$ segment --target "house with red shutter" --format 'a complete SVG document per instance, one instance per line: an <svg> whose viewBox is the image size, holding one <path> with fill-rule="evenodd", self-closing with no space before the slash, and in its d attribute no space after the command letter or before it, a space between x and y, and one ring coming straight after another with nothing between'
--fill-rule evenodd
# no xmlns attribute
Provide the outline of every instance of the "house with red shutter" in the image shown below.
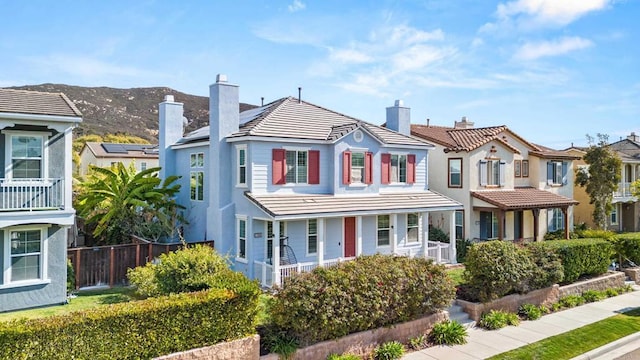
<svg viewBox="0 0 640 360"><path fill-rule="evenodd" d="M210 89L210 125L184 135L183 105L168 95L159 107L160 125L159 157L162 177L179 174L183 187L177 201L186 207L184 236L187 241L214 240L217 251L229 256L236 270L258 280L266 287L280 285L291 274L350 260L360 255L380 253L431 258L439 262L456 262L454 229L443 229L452 235L450 243L429 241L429 213L434 212L449 214L452 225L456 210L462 209L461 204L429 189L427 169L429 153L435 146L410 134L410 110L399 101L387 110L386 127L382 127L321 107L294 97L286 97L246 111L239 112L239 87L227 82L226 76L220 74Z"/></svg>

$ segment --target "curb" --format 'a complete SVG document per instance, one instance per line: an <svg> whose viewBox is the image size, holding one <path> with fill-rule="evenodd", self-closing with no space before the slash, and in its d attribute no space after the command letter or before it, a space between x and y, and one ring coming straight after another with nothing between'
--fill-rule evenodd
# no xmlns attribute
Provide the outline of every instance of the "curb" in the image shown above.
<svg viewBox="0 0 640 360"><path fill-rule="evenodd" d="M598 358L621 347L622 346L630 343L640 339L640 331L615 341L607 344L583 354L569 360L593 360Z"/></svg>

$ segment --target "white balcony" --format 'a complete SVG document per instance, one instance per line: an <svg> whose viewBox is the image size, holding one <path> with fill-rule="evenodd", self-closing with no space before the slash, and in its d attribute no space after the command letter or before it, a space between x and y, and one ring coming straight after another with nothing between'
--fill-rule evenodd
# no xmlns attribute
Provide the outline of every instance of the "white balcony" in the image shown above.
<svg viewBox="0 0 640 360"><path fill-rule="evenodd" d="M39 179L0 179L0 211L4 212L23 211L56 210L64 209L65 193L64 178L41 178Z"/></svg>

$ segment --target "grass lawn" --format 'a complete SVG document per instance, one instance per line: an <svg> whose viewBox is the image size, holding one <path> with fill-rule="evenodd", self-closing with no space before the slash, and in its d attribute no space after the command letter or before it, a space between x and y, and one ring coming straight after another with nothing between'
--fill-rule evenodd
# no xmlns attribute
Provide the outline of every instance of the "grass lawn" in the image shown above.
<svg viewBox="0 0 640 360"><path fill-rule="evenodd" d="M634 333L640 331L640 308L621 314L617 315L583 327L539 341L535 343L507 352L489 358L494 360L519 359L555 360L570 359L577 356Z"/></svg>
<svg viewBox="0 0 640 360"><path fill-rule="evenodd" d="M76 297L69 300L69 304L52 306L12 312L4 313L0 313L0 321L7 321L24 318L30 319L66 314L75 311L88 309L103 305L131 301L133 290L123 287L109 289L90 291L81 291Z"/></svg>
<svg viewBox="0 0 640 360"><path fill-rule="evenodd" d="M456 286L461 284L463 283L462 276L462 275L464 271L464 267L460 267L458 268L454 268L446 270L446 271L449 276L453 281Z"/></svg>

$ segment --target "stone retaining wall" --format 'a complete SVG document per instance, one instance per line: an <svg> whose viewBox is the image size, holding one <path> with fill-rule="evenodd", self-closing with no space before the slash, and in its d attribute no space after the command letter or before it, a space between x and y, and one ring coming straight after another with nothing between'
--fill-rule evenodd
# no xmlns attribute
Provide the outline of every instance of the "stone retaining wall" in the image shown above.
<svg viewBox="0 0 640 360"><path fill-rule="evenodd" d="M632 268L628 268L624 269L624 274L637 284L640 284L640 267L636 267Z"/></svg>
<svg viewBox="0 0 640 360"><path fill-rule="evenodd" d="M445 312L440 312L435 314L412 321L399 324L389 328L382 328L351 334L339 339L321 342L304 348L298 349L291 359L296 360L325 360L329 354L342 354L351 347L356 346L367 347L391 341L407 342L411 338L419 336L429 331L435 323L445 320L449 317ZM278 360L277 354L271 354L260 357L261 360Z"/></svg>
<svg viewBox="0 0 640 360"><path fill-rule="evenodd" d="M255 360L259 359L260 347L259 334L248 337L228 342L220 343L215 345L171 354L156 358L153 360L233 360L238 359Z"/></svg>
<svg viewBox="0 0 640 360"><path fill-rule="evenodd" d="M602 291L611 288L620 287L624 285L625 275L623 272L609 272L607 274L591 279L574 283L560 287L560 291L559 296L562 297L569 295L579 295L588 290L595 290Z"/></svg>

